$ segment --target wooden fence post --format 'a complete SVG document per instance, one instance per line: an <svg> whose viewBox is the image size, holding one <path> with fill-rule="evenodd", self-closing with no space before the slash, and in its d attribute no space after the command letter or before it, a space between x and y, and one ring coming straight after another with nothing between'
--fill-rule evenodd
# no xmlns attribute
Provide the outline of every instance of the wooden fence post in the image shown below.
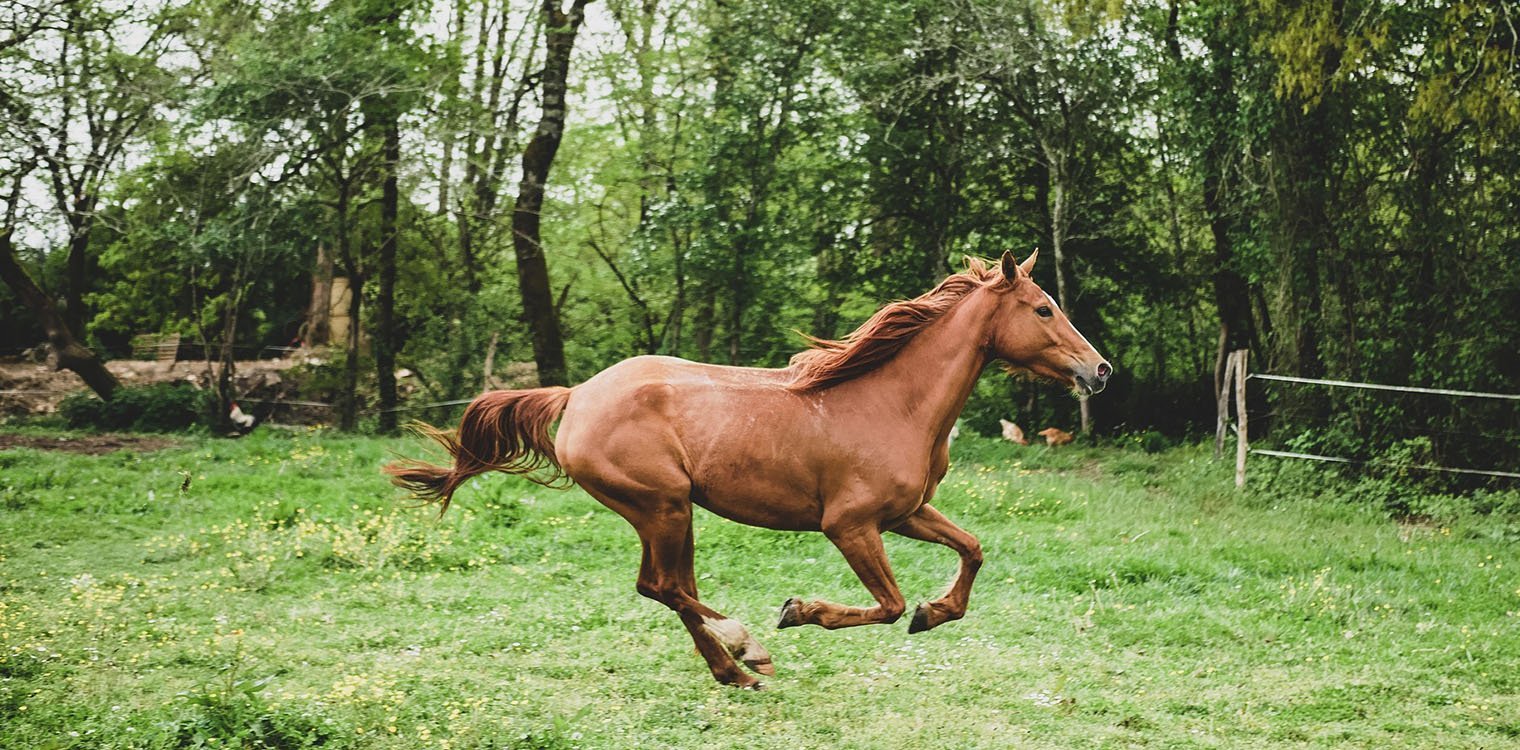
<svg viewBox="0 0 1520 750"><path fill-rule="evenodd" d="M1228 429L1229 413L1229 400L1232 387L1232 380L1235 370L1236 359L1233 351L1225 356L1225 364L1217 398L1217 412L1216 437L1214 455L1216 460L1222 458L1224 441Z"/></svg>
<svg viewBox="0 0 1520 750"><path fill-rule="evenodd" d="M1248 350L1243 349L1234 353L1238 359L1234 371L1236 405L1238 422L1237 439L1236 472L1235 484L1238 489L1245 486L1246 459L1248 452L1248 418L1246 392L1248 368L1247 362Z"/></svg>

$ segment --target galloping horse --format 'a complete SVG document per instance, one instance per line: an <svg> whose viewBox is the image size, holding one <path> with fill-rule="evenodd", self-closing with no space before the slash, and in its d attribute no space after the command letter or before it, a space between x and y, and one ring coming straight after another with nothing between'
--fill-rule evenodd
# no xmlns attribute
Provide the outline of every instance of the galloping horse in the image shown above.
<svg viewBox="0 0 1520 750"><path fill-rule="evenodd" d="M996 270L975 259L919 298L888 304L842 341L816 340L781 370L718 366L659 356L640 356L620 362L578 386L485 392L467 407L456 435L424 428L454 456L452 468L407 461L386 467L396 483L447 509L452 494L468 478L491 470L526 475L543 484L567 478L632 523L643 545L636 590L677 612L717 681L757 689L761 683L737 666L736 659L760 675L774 675L770 654L739 624L699 602L693 567L693 504L736 522L773 529L823 532L838 549L877 602L871 608L789 598L782 608L779 628L811 624L829 629L897 621L906 609L883 548L884 531L950 547L961 557L958 574L946 595L916 607L908 632L920 632L963 616L982 557L978 541L929 504L949 465L948 436L982 369L992 358L1088 395L1101 391L1112 369L1029 276L1036 254L1019 263L1006 252Z"/></svg>

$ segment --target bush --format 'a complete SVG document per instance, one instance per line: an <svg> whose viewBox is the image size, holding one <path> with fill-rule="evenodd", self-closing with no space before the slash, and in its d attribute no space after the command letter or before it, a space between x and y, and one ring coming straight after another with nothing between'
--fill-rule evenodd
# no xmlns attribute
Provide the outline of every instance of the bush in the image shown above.
<svg viewBox="0 0 1520 750"><path fill-rule="evenodd" d="M185 383L165 384L120 388L110 401L104 401L92 394L78 393L65 398L60 404L59 413L69 427L105 430L178 431L203 422L209 412L209 395Z"/></svg>
<svg viewBox="0 0 1520 750"><path fill-rule="evenodd" d="M1002 429L999 419L1012 419L1015 409L1015 396L1011 378L1000 372L992 371L979 379L961 415L961 420L966 429L984 437L1000 437Z"/></svg>

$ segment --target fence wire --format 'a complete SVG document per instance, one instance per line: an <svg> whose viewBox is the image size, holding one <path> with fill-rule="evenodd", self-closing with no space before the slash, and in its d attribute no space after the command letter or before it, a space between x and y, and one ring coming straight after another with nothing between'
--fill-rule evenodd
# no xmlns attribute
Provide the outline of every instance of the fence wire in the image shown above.
<svg viewBox="0 0 1520 750"><path fill-rule="evenodd" d="M1520 394L1512 394L1347 381L1307 378L1260 373L1248 373L1245 379L1297 383L1359 389L1515 401L1520 401ZM1372 465L1456 474L1484 476L1501 478L1520 479L1520 473L1495 470L1453 467L1430 464L1404 464L1373 459L1362 459L1297 452L1250 448L1248 453L1266 456L1355 465ZM1496 439L1510 437L1493 435Z"/></svg>

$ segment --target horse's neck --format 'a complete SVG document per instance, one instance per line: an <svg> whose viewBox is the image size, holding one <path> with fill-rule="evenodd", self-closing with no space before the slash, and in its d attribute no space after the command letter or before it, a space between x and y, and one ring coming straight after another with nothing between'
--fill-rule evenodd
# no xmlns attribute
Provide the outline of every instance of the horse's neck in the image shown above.
<svg viewBox="0 0 1520 750"><path fill-rule="evenodd" d="M987 360L985 342L988 299L979 294L964 300L922 331L890 361L854 382L870 392L872 401L886 408L889 413L932 435L936 443L944 440L964 407Z"/></svg>

